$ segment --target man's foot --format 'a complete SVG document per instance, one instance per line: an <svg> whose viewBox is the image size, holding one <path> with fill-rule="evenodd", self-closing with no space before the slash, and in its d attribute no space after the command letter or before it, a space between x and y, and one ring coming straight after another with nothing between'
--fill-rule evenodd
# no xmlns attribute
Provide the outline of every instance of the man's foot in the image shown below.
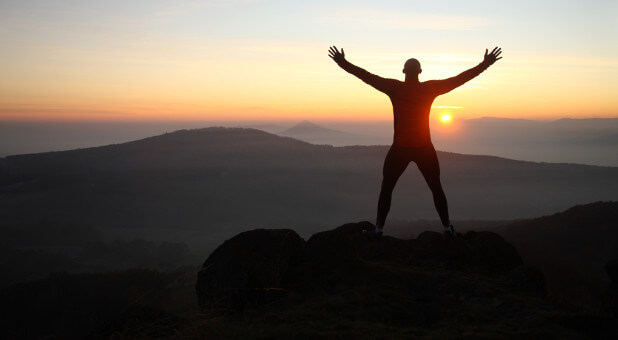
<svg viewBox="0 0 618 340"><path fill-rule="evenodd" d="M377 228L376 229L372 230L370 229L366 229L362 230L362 233L365 238L370 241L380 241L383 235L383 232L378 230L376 230Z"/></svg>
<svg viewBox="0 0 618 340"><path fill-rule="evenodd" d="M443 232L445 236L449 236L450 237L456 236L456 234L453 225L449 225L448 227L444 227L444 231Z"/></svg>

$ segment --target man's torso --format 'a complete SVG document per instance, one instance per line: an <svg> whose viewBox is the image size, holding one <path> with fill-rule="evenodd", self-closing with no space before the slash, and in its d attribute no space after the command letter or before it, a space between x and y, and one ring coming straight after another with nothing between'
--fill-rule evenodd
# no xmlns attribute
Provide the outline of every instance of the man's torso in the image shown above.
<svg viewBox="0 0 618 340"><path fill-rule="evenodd" d="M420 83L407 83L396 80L396 82L387 94L391 100L393 108L394 122L394 137L393 144L402 146L417 147L431 144L431 140L429 126L429 118L431 107L436 95L430 84L426 82Z"/></svg>

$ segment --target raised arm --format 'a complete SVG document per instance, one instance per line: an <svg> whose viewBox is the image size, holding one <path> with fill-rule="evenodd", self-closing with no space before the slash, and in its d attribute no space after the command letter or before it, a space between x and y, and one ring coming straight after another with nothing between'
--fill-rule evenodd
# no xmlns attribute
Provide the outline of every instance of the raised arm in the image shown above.
<svg viewBox="0 0 618 340"><path fill-rule="evenodd" d="M370 85L378 90L382 92L387 93L392 89L393 83L393 79L386 79L379 76L373 74L347 61L345 58L344 50L339 51L335 46L331 46L329 50L329 56L343 69L349 73L357 77L366 83Z"/></svg>
<svg viewBox="0 0 618 340"><path fill-rule="evenodd" d="M457 76L442 80L430 81L433 83L438 94L444 94L462 85L477 76L498 60L503 58L499 57L502 51L500 47L495 47L490 54L487 49L486 49L483 61L478 65L461 73Z"/></svg>

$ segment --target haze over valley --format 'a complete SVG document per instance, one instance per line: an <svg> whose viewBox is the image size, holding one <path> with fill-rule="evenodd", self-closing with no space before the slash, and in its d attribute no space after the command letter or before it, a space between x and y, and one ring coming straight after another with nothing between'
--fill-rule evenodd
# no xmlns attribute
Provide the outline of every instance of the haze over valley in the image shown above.
<svg viewBox="0 0 618 340"><path fill-rule="evenodd" d="M359 121L355 122L339 121L217 121L103 122L7 122L0 123L0 156L76 149L122 143L182 129L192 129L210 126L242 127L259 129L270 133L299 139L310 143L338 146L361 145L389 145L392 141L392 121ZM563 119L552 121L496 118L456 119L446 124L432 119L432 138L437 150L468 154L489 155L527 161L561 163L572 163L607 166L618 166L618 118L580 119Z"/></svg>
<svg viewBox="0 0 618 340"><path fill-rule="evenodd" d="M69 226L96 230L106 240L139 238L155 241L186 242L190 248L199 247L202 252L211 250L214 245L241 230L257 227L294 229L305 236L324 228L356 220L373 220L380 183L382 162L389 146L361 146L339 147L315 145L253 129L231 128L208 128L192 130L183 130L122 144L68 151L6 157L0 161L0 216L3 226L23 229L40 228L41 223L58 228ZM454 219L507 220L536 217L557 212L577 204L618 199L618 168L580 165L525 162L489 156L478 156L439 152L443 182ZM399 181L389 219L394 220L437 219L430 193L415 166L411 165Z"/></svg>

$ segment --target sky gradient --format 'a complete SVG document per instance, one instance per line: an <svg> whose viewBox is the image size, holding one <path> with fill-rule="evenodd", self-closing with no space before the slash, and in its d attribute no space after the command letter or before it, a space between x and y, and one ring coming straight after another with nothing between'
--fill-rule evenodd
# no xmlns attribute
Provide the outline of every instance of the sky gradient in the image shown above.
<svg viewBox="0 0 618 340"><path fill-rule="evenodd" d="M534 119L618 117L618 43L618 1L380 1L226 1L36 1L1 1L0 9L0 120L258 120L262 119L389 120L392 115L389 99L339 68L326 54L330 44L345 49L347 60L381 76L403 80L402 65L411 56L422 62L421 81L451 77L481 62L485 48L502 47L504 58L471 82L436 100L432 114L437 117L448 111L455 119L487 116Z"/></svg>

